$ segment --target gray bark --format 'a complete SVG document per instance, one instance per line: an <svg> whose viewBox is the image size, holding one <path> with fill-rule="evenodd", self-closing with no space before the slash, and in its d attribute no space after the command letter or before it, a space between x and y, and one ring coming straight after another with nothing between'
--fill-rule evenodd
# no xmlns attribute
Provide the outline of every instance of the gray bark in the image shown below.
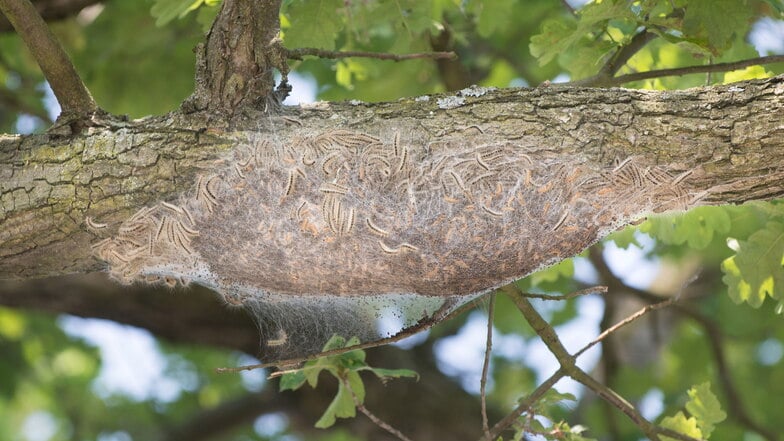
<svg viewBox="0 0 784 441"><path fill-rule="evenodd" d="M635 169L653 168L673 180L681 179L689 196L702 196L699 203L722 204L779 197L781 192L784 77L725 86L672 92L554 88L496 90L485 93L466 91L461 96L409 99L377 104L323 103L315 106L286 108L284 115L246 114L235 118L230 124L195 114L177 114L131 122L98 121L86 133L75 136L3 136L0 141L0 277L6 279L32 278L96 271L106 266L93 256L90 243L116 232L119 223L144 206L160 201L177 201L192 195L198 175L214 174L226 169L228 160L248 154L248 136L285 142L312 138L339 129L376 136L388 150L396 133L423 162L428 159L424 146L439 146L443 157L462 154L485 145L510 145L536 162L583 169L590 177L618 169L616 161L634 157ZM599 228L574 247L541 258L540 264L578 252L605 231ZM90 230L85 222L86 217L108 224L106 229ZM276 211L280 224L291 223L290 213ZM576 228L598 228L576 219L568 220ZM538 178L549 177L536 164L530 168ZM559 185L569 185L567 177L550 176ZM619 211L635 211L634 207L617 207ZM463 263L473 266L470 256ZM442 286L453 288L446 279ZM687 178L677 178L691 170Z"/></svg>

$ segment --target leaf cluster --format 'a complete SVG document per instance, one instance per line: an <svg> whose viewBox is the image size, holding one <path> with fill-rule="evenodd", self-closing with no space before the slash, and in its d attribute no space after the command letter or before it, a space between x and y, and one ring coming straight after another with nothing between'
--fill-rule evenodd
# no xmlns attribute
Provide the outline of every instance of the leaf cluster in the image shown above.
<svg viewBox="0 0 784 441"><path fill-rule="evenodd" d="M355 350L336 355L330 355L306 362L303 367L286 372L281 378L279 387L281 391L298 389L307 383L313 388L317 387L320 374L324 371L338 380L338 389L337 393L321 417L314 425L318 428L328 428L334 425L337 418L352 418L356 416L356 408L364 403L365 395L365 386L359 374L363 371L369 371L382 381L386 382L390 379L406 377L419 378L417 373L407 369L390 369L370 367L365 361L366 355L364 350ZM323 352L354 346L360 343L359 338L353 337L347 340L341 336L335 335L324 345Z"/></svg>

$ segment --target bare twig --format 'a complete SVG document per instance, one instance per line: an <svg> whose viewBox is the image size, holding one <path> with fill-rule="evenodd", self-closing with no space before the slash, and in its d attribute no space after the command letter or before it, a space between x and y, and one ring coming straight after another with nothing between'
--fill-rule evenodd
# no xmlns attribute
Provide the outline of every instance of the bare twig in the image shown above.
<svg viewBox="0 0 784 441"><path fill-rule="evenodd" d="M660 441L657 435L653 424L643 417L634 407L634 406L606 385L602 384L581 370L577 370L569 376L587 387L606 401L611 404L625 414L644 432L647 437L653 441Z"/></svg>
<svg viewBox="0 0 784 441"><path fill-rule="evenodd" d="M358 398L347 380L342 377L340 380L350 393L357 409L371 420L375 424L379 427L388 432L402 441L412 441L407 437L398 430L382 420L365 407L363 403Z"/></svg>
<svg viewBox="0 0 784 441"><path fill-rule="evenodd" d="M29 0L0 0L0 9L12 24L36 60L59 102L64 113L68 114L87 115L96 111L97 107L94 101L65 52Z"/></svg>
<svg viewBox="0 0 784 441"><path fill-rule="evenodd" d="M561 375L552 382L550 387L563 376L568 376L584 385L625 414L643 431L648 438L654 441L661 441L657 434L663 434L682 441L697 441L693 438L655 425L643 417L630 403L607 386L602 384L586 373L575 364L575 356L570 355L563 346L554 330L533 307L515 284L510 284L502 288L513 300L531 326L556 358L560 366L559 370L548 382L559 374ZM513 419L508 415L503 419L509 424L526 409L519 410L519 406ZM611 333L620 328L624 324L619 324L607 330ZM491 435L497 436L500 431L491 430ZM631 321L634 319L628 319L621 323Z"/></svg>
<svg viewBox="0 0 784 441"><path fill-rule="evenodd" d="M616 86L631 82L670 76L681 76L689 74L695 74L713 72L725 72L737 70L756 65L761 65L784 62L784 55L773 55L725 63L720 63L709 65L694 66L666 69L662 69L622 75L610 78L604 78L592 77L568 83L564 83L573 86L598 86L607 87Z"/></svg>
<svg viewBox="0 0 784 441"><path fill-rule="evenodd" d="M314 48L299 48L286 50L288 59L302 60L306 56L313 56L321 58L334 59L349 58L353 57L370 58L384 60L401 61L415 59L457 59L456 52L429 52L423 53L401 54L381 53L362 51L331 51Z"/></svg>
<svg viewBox="0 0 784 441"><path fill-rule="evenodd" d="M518 417L527 411L549 390L562 378L568 374L561 368L541 384L527 396L519 402L518 406L497 423L490 429L489 434L485 434L481 439L483 441L491 441L497 439L503 431L510 427L516 422Z"/></svg>
<svg viewBox="0 0 784 441"><path fill-rule="evenodd" d="M481 413L482 419L483 431L487 437L489 435L489 426L487 413L486 390L486 386L488 375L489 365L492 348L493 320L496 293L491 293L490 298L488 313L486 337L486 344L481 377L480 384Z"/></svg>
<svg viewBox="0 0 784 441"><path fill-rule="evenodd" d="M717 323L687 305L673 302L672 306L674 311L695 321L703 327L708 338L718 372L719 381L726 395L731 417L750 430L755 432L768 441L777 441L781 438L771 430L762 426L752 419L744 404L732 378L724 353L722 341L723 337L722 332ZM665 302L663 298L647 291L632 287L627 285L611 271L603 260L597 259L591 253L591 260L600 275L603 282L620 291L627 292L641 300L650 303L654 306L661 305ZM693 295L685 296L680 293L670 301L686 297L694 299ZM686 288L688 284L695 281L698 276L694 276L688 280L682 289Z"/></svg>
<svg viewBox="0 0 784 441"><path fill-rule="evenodd" d="M595 286L592 287L576 291L563 295L553 295L523 292L521 295L527 298L537 299L551 301L561 301L596 293L605 293L608 291L608 287L604 286Z"/></svg>
<svg viewBox="0 0 784 441"><path fill-rule="evenodd" d="M598 337L589 343L575 354L575 358L579 356L614 332L636 320L640 317L651 311L672 305L676 302L677 298L671 298L671 299L654 304L647 305L633 314L602 332Z"/></svg>

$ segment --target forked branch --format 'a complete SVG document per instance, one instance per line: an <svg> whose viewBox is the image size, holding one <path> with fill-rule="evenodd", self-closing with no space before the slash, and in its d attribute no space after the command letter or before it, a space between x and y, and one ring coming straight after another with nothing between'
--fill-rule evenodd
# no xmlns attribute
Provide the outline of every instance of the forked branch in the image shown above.
<svg viewBox="0 0 784 441"><path fill-rule="evenodd" d="M648 438L654 441L660 440L659 434L683 441L696 441L694 438L656 425L644 418L634 406L610 388L596 380L581 369L575 363L576 357L583 353L601 339L633 320L652 310L667 305L661 304L655 305L644 309L609 329L607 333L574 355L568 353L551 325L545 321L536 310L522 291L514 284L509 284L501 289L512 299L527 321L558 361L560 368L557 372L542 384L517 407L492 428L483 439L493 439L516 421L519 416L528 411L547 389L552 388L557 381L564 377L569 377L589 388L607 402L622 412L640 428Z"/></svg>
<svg viewBox="0 0 784 441"><path fill-rule="evenodd" d="M0 0L0 8L16 30L36 60L59 102L64 114L77 115L89 115L97 110L97 106L64 50L29 0Z"/></svg>

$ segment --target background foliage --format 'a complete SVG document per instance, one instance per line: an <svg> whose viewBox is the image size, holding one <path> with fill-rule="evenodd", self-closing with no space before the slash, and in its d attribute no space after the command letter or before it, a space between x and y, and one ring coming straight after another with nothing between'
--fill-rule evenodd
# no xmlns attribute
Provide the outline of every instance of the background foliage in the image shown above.
<svg viewBox="0 0 784 441"><path fill-rule="evenodd" d="M784 396L784 323L784 204L776 202L696 209L684 215L664 215L617 233L590 251L519 282L525 291L565 293L596 283L611 287L605 298L536 303L557 330L580 335L596 333L642 305L671 296L684 296L685 308L659 311L611 338L593 360L596 375L663 424L693 436L719 440L758 440L782 433L780 396ZM619 59L613 75L760 57L759 47L784 53L784 3L779 0L603 0L580 5L548 0L284 0L281 17L285 46L400 53L455 50L459 61L416 60L397 63L355 57L333 61L313 58L290 63L294 72L316 85L317 99L379 101L463 88L471 84L500 87L536 86L545 81L585 79L601 73ZM247 355L216 349L159 343L157 347L170 393L148 392L136 396L99 380L104 354L95 348L95 339L81 339L64 318L0 308L0 439L163 440L170 428L248 393L273 393L278 386L253 377L214 374L209 368L247 362ZM102 2L51 26L65 44L85 82L102 108L135 118L174 110L193 88L194 48L218 11L220 0L111 1ZM338 379L337 394L321 420L300 421L295 415L270 408L251 424L228 424L213 439L236 440L297 439L360 440L350 424L338 423L338 430L313 432L303 427L330 426L335 417L353 416L355 406L341 381L348 381L353 391L364 399L363 378L365 354L356 354L284 380L281 390L316 385L314 373L325 369ZM549 361L537 356L535 337L508 299L499 295L495 310L496 340L522 352L502 348L493 354L487 400L493 414L503 415L542 379ZM551 395L519 424L552 439L640 439L640 431L589 394L577 390L576 395ZM50 118L51 104L36 65L13 34L0 35L0 125L4 132L44 130ZM450 363L449 342L466 337L488 311L480 307L423 335L411 351L433 360L432 375L446 376L477 396L481 352ZM654 78L623 85L637 88L676 89L770 76L784 72L783 64L756 65L737 71ZM652 276L640 281L631 267L623 273L611 270L615 249L634 249ZM427 394L427 380L393 379L388 387L409 387L412 394ZM410 415L404 426L439 424L425 415ZM380 376L409 376L409 371L380 371ZM377 413L406 403L389 401Z"/></svg>

